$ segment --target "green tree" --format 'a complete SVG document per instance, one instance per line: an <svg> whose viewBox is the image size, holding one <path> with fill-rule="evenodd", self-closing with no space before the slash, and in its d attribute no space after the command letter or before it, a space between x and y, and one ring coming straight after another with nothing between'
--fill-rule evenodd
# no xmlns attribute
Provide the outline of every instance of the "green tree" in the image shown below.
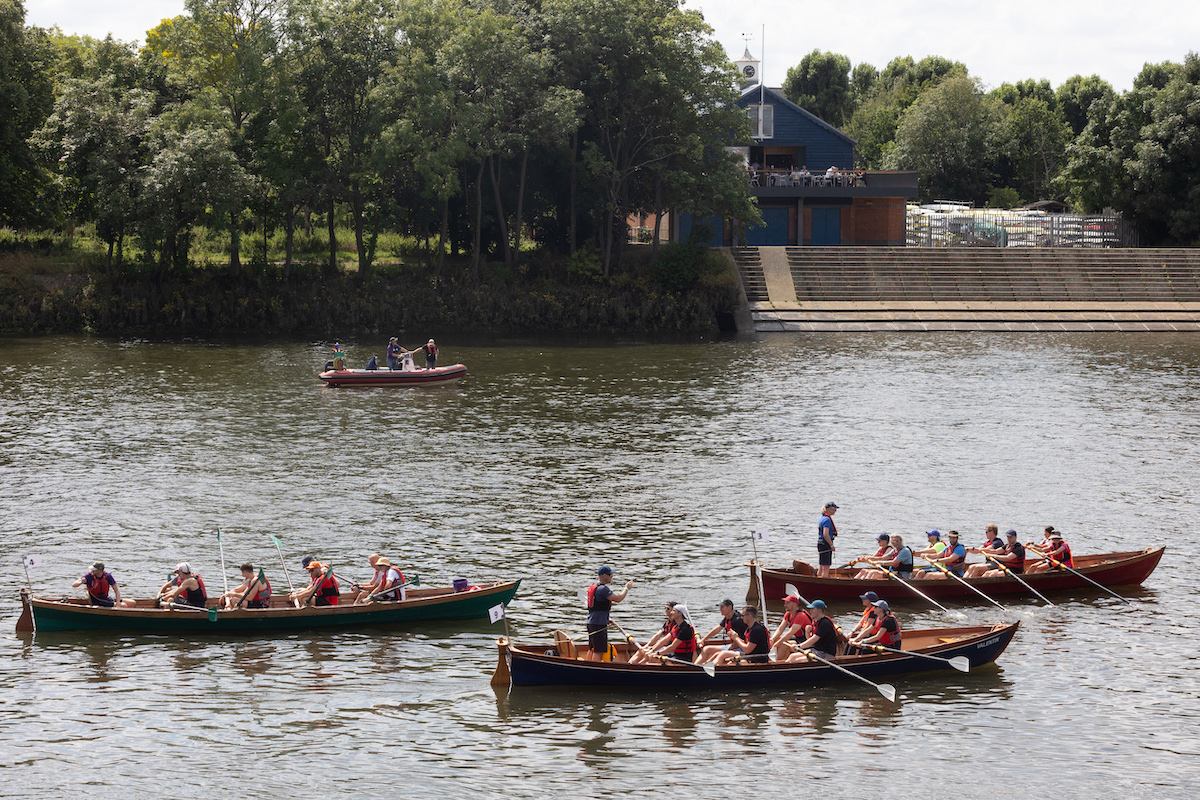
<svg viewBox="0 0 1200 800"><path fill-rule="evenodd" d="M924 202L940 198L986 202L988 187L995 173L1000 115L997 101L983 92L978 81L962 74L947 78L923 94L905 113L898 128L894 150L888 158L889 169L917 169L920 174L920 198Z"/></svg>
<svg viewBox="0 0 1200 800"><path fill-rule="evenodd" d="M331 3L313 0L292 5L288 39L296 46L297 77L307 123L323 152L323 165L315 177L315 198L325 205L330 251L328 270L337 271L337 247L335 231L336 204L343 199L349 206L358 262L357 280L361 283L369 279L372 270L375 246L382 221L382 178L376 168L379 162L374 151L381 144L384 121L380 115L380 96L375 89L395 61L398 44L395 5L371 0L336 0Z"/></svg>
<svg viewBox="0 0 1200 800"><path fill-rule="evenodd" d="M200 223L217 228L253 189L253 181L234 152L232 131L212 96L202 92L197 101L171 109L156 119L151 132L152 158L146 168L140 196L139 231L148 252L157 251L159 268L185 268L188 262L192 228Z"/></svg>
<svg viewBox="0 0 1200 800"><path fill-rule="evenodd" d="M732 161L707 162L698 157L708 148L689 148L682 143L713 136L708 125L716 106L735 105L734 72L721 49L712 45L711 30L698 12L683 10L675 0L640 0L621 6L601 0L549 0L552 19L567 21L557 36L580 38L580 43L564 47L571 72L580 79L587 111L579 149L581 166L595 204L595 218L604 274L609 275L624 245L627 214L644 204L653 191L645 188L666 175L665 163L683 149L694 172L727 170ZM731 144L733 129L726 129L713 144ZM716 177L714 186L729 185Z"/></svg>
<svg viewBox="0 0 1200 800"><path fill-rule="evenodd" d="M1189 246L1200 244L1200 56L1193 52L1188 54L1182 64L1173 66L1166 81L1153 95L1149 103L1149 120L1140 130L1139 138L1133 149L1133 158L1126 162L1132 181L1132 211L1140 229L1153 244L1171 244Z"/></svg>
<svg viewBox="0 0 1200 800"><path fill-rule="evenodd" d="M1102 101L1102 108L1110 105L1115 95L1112 86L1097 75L1086 76L1076 75L1066 80L1056 91L1059 108L1074 137L1081 133L1089 121L1092 104L1098 100Z"/></svg>
<svg viewBox="0 0 1200 800"><path fill-rule="evenodd" d="M882 169L895 149L896 132L902 115L922 93L935 87L948 76L967 76L967 68L962 64L937 56L930 56L917 61L907 56L894 59L871 81L869 93L859 99L845 129L846 133L856 140L858 157L863 165L872 169Z"/></svg>
<svg viewBox="0 0 1200 800"><path fill-rule="evenodd" d="M48 182L45 171L38 165L28 141L32 133L42 125L53 108L53 70L56 54L49 37L43 29L24 27L25 10L20 0L0 0L0 137L0 225L24 225L37 221L46 211L38 198Z"/></svg>
<svg viewBox="0 0 1200 800"><path fill-rule="evenodd" d="M815 49L804 57L798 65L789 68L783 86L784 95L790 100L835 127L840 128L852 113L853 96L851 91L850 60L844 55Z"/></svg>
<svg viewBox="0 0 1200 800"><path fill-rule="evenodd" d="M1020 99L1006 112L1003 133L1003 148L1009 174L1008 183L1018 190L1022 198L1029 202L1048 197L1052 192L1051 188L1064 163L1066 148L1071 138L1069 129L1059 112L1040 97L1027 96Z"/></svg>
<svg viewBox="0 0 1200 800"><path fill-rule="evenodd" d="M57 166L65 183L65 194L72 219L96 222L98 236L108 244L106 271L113 267L115 247L117 265L122 261L124 239L135 221L143 171L149 159L148 140L154 116L156 97L146 90L119 86L120 75L106 74L93 79L75 78L67 80L56 102L54 111L33 139Z"/></svg>

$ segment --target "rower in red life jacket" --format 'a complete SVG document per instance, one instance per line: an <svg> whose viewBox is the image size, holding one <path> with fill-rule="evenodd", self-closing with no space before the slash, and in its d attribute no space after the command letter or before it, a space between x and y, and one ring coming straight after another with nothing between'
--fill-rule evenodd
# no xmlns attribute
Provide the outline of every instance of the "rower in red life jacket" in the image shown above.
<svg viewBox="0 0 1200 800"><path fill-rule="evenodd" d="M809 636L808 629L813 623L813 617L805 610L800 610L800 598L795 595L788 595L783 598L785 608L785 612L782 620L771 640L770 645L776 649L776 659L780 661L786 660L795 650L798 643L803 641Z"/></svg>
<svg viewBox="0 0 1200 800"><path fill-rule="evenodd" d="M878 548L875 554L866 560L870 563L877 566L880 561L890 561L896 557L897 549L892 543L892 537L885 533L877 535ZM872 579L882 580L887 578L882 569L865 568L860 570L854 577L863 580Z"/></svg>
<svg viewBox="0 0 1200 800"><path fill-rule="evenodd" d="M106 571L105 566L102 562L95 562L89 571L73 582L72 587L76 588L85 585L87 586L87 599L90 604L110 608L114 607L123 608L130 608L135 606L135 600L122 600L119 588L115 579L112 574ZM114 597L108 597L111 589Z"/></svg>
<svg viewBox="0 0 1200 800"><path fill-rule="evenodd" d="M897 649L901 648L902 631L898 620L890 611L889 604L883 600L878 600L873 605L878 612L871 628L863 630L857 638L851 636L850 645L863 645L878 644Z"/></svg>
<svg viewBox="0 0 1200 800"><path fill-rule="evenodd" d="M597 582L590 585L587 591L587 608L588 612L586 625L589 638L589 648L585 659L589 661L601 661L608 648L607 630L610 623L610 612L613 604L623 601L632 587L632 580L627 582L622 590L615 592L609 586L613 579L613 568L607 565L599 567Z"/></svg>
<svg viewBox="0 0 1200 800"><path fill-rule="evenodd" d="M220 597L219 601L225 609L235 609L241 600L241 608L255 609L270 608L271 589L269 581L264 576L260 579L253 565L248 562L243 564L239 568L243 578L241 584Z"/></svg>
<svg viewBox="0 0 1200 800"><path fill-rule="evenodd" d="M1003 577L1006 573L997 565L1002 565L1009 571L1016 574L1025 573L1025 548L1018 540L1018 532L1014 529L1010 529L1005 534L1006 542L1004 552L999 555L992 556L991 560L996 564L996 568L983 573L983 577Z"/></svg>
<svg viewBox="0 0 1200 800"><path fill-rule="evenodd" d="M948 543L946 547L940 554L926 559L933 563L939 563L952 573L961 577L965 571L966 549L959 541L959 535L957 531L952 530L947 533ZM930 567L914 572L913 577L917 579L948 579L945 573L931 565Z"/></svg>
<svg viewBox="0 0 1200 800"><path fill-rule="evenodd" d="M757 620L757 609L753 606L745 606L742 612L742 618L747 630L741 635L735 630L729 631L733 645L731 649L721 652L713 661L714 665L719 666L743 664L764 664L769 662L770 634L762 623Z"/></svg>
<svg viewBox="0 0 1200 800"><path fill-rule="evenodd" d="M631 654L630 663L638 664L650 661L647 651L652 651L673 637L678 626L673 613L674 608L678 605L676 601L668 601L664 607L664 622L661 628L648 640L643 649Z"/></svg>
<svg viewBox="0 0 1200 800"><path fill-rule="evenodd" d="M689 662L694 661L697 650L697 639L686 604L678 603L672 610L672 621L674 625L669 639L662 643L652 652L658 655Z"/></svg>
<svg viewBox="0 0 1200 800"><path fill-rule="evenodd" d="M207 601L206 588L201 577L192 571L188 562L180 562L174 569L175 577L160 587L158 602L163 605L173 602L179 605L187 605L199 608L205 608Z"/></svg>
<svg viewBox="0 0 1200 800"><path fill-rule="evenodd" d="M302 563L309 574L311 582L309 586L298 590L289 595L289 599L299 608L309 604L311 597L311 604L315 606L335 606L339 604L340 596L340 583L331 568L326 576L326 567L318 561L307 556Z"/></svg>
<svg viewBox="0 0 1200 800"><path fill-rule="evenodd" d="M808 604L806 608L812 619L811 635L797 645L798 651L787 658L788 662L796 663L806 661L805 651L809 651L823 658L830 659L836 656L838 639L836 626L828 615L825 601L817 599Z"/></svg>
<svg viewBox="0 0 1200 800"><path fill-rule="evenodd" d="M967 567L964 577L971 578L983 576L989 569L995 569L994 563L986 559L992 556L1004 553L1006 544L999 538L998 527L994 524L988 524L985 529L985 544L978 548L967 548L968 552L985 556L985 562L973 564Z"/></svg>
<svg viewBox="0 0 1200 800"><path fill-rule="evenodd" d="M696 662L702 664L713 660L719 653L736 648L732 643L732 634L736 633L740 635L744 634L747 628L741 614L735 610L734 602L730 599L725 599L718 608L722 616L721 621L699 640L700 653ZM731 644L719 645L710 645L706 644L716 635L723 635L730 639Z"/></svg>
<svg viewBox="0 0 1200 800"><path fill-rule="evenodd" d="M401 588L407 582L402 571L391 563L389 559L379 554L370 554L368 561L374 572L370 582L360 587L361 590L353 602L357 605L367 603L374 594L376 599L406 599L406 588ZM379 596L384 594L388 596L384 598Z"/></svg>
<svg viewBox="0 0 1200 800"><path fill-rule="evenodd" d="M1033 552L1037 554L1043 554L1067 567L1074 568L1074 564L1071 550L1061 533L1052 527L1047 527L1047 534L1049 541L1049 547L1033 548ZM1049 560L1041 560L1028 566L1026 572L1062 571L1060 567L1054 566Z"/></svg>

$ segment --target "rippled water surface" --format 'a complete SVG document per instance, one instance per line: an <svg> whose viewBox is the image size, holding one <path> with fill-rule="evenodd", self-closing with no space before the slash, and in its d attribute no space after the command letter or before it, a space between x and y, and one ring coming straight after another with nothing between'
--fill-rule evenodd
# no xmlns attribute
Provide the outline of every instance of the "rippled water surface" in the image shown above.
<svg viewBox="0 0 1200 800"><path fill-rule="evenodd" d="M828 797L1194 797L1200 793L1200 671L1196 657L1197 558L1184 536L1196 528L1200 449L1200 338L1181 335L983 334L793 336L697 343L442 341L444 363L466 362L471 375L453 388L328 390L313 377L331 351L323 342L174 343L56 338L6 341L0 376L0 493L9 586L0 597L0 796L216 797L393 796L570 797L652 794L704 797L818 793ZM509 622L522 638L583 626L579 593L602 562L637 582L617 618L642 635L657 626L663 600L687 600L706 629L720 599L745 595L751 528L769 528L763 559L814 558L817 512L826 500L838 501L839 557L866 553L881 530L916 537L930 527L961 529L973 545L988 522L1032 534L1054 523L1081 553L1169 545L1163 563L1128 606L1098 590L1006 603L1010 608L963 607L972 623L1020 619L1024 625L996 668L893 678L902 700L894 706L862 684L691 695L638 691L496 690L489 686L501 624L472 623L225 640L71 634L15 635L22 554L42 559L30 576L36 591L56 597L96 558L106 561L128 597L152 594L176 560L188 560L220 590L219 525L231 578L243 559L264 564L277 588L287 585L269 534L281 537L294 579L300 554L311 551L352 577L366 577L365 556L380 549L428 584L522 577ZM900 616L906 628L955 624L937 610L906 603ZM350 342L352 363L383 352L382 342ZM845 604L833 609L844 622L857 612Z"/></svg>

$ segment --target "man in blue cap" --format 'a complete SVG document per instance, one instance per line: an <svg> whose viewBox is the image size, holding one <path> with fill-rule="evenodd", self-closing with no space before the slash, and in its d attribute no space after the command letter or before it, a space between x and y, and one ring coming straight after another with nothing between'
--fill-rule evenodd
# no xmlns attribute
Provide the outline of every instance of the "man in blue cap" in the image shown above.
<svg viewBox="0 0 1200 800"><path fill-rule="evenodd" d="M632 580L627 582L624 588L618 592L613 592L609 585L613 579L612 567L606 565L599 567L597 582L590 585L587 591L587 605L588 613L586 625L589 639L589 645L586 661L601 661L608 648L607 630L610 623L610 612L613 604L623 601L632 587Z"/></svg>
<svg viewBox="0 0 1200 800"><path fill-rule="evenodd" d="M827 659L833 659L836 654L838 641L836 627L833 622L826 614L826 605L824 601L819 599L811 602L807 605L807 610L814 622L812 635L798 645L799 652L795 653L786 660L790 662L801 662L807 660L805 652L810 650L815 655Z"/></svg>

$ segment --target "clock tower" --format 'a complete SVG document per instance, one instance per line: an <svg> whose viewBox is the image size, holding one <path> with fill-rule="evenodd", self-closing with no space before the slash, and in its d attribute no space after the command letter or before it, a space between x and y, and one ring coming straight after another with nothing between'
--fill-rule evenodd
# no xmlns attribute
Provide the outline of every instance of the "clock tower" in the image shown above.
<svg viewBox="0 0 1200 800"><path fill-rule="evenodd" d="M759 84L761 79L759 71L761 62L751 55L747 47L742 57L736 61L734 63L740 75L740 85L742 89Z"/></svg>

